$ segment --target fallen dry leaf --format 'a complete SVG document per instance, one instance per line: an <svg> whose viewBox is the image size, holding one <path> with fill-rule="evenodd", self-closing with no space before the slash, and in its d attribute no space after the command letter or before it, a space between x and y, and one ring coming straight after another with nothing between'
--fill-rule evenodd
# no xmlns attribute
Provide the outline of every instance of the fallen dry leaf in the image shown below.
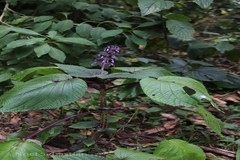
<svg viewBox="0 0 240 160"><path fill-rule="evenodd" d="M161 116L165 118L172 119L173 120L178 119L177 115L173 114L166 113L162 113Z"/></svg>
<svg viewBox="0 0 240 160"><path fill-rule="evenodd" d="M167 130L172 129L176 127L180 119L179 118L175 120L172 120L164 122L163 127L167 129Z"/></svg>
<svg viewBox="0 0 240 160"><path fill-rule="evenodd" d="M240 102L240 95L237 91L235 92L227 93L222 95L218 94L213 95L212 97L215 102L218 106L225 107L227 107L227 102L231 102L238 103Z"/></svg>

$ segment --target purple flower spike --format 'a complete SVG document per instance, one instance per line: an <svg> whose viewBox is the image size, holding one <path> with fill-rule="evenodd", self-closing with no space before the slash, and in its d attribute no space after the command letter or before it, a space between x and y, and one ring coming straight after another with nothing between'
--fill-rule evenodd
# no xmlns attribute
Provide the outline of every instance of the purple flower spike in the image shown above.
<svg viewBox="0 0 240 160"><path fill-rule="evenodd" d="M114 66L115 62L115 61L117 58L116 54L120 52L120 47L119 47L116 45L110 45L106 47L105 47L103 51L105 52L103 53L98 54L96 60L95 59L94 64L99 64L103 69L106 66Z"/></svg>

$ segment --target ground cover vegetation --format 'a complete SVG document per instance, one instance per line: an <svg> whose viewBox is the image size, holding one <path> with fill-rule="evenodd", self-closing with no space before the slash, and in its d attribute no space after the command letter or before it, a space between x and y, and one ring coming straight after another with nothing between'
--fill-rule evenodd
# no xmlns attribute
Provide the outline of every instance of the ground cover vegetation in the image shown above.
<svg viewBox="0 0 240 160"><path fill-rule="evenodd" d="M211 0L172 1L168 0L120 0L114 1L88 0L1 0L0 31L0 115L1 119L0 134L0 154L1 160L30 160L34 159L73 160L77 159L88 160L203 160L240 159L240 104L239 47L240 35L239 27L240 11L240 2L236 0L224 0L220 2Z"/></svg>

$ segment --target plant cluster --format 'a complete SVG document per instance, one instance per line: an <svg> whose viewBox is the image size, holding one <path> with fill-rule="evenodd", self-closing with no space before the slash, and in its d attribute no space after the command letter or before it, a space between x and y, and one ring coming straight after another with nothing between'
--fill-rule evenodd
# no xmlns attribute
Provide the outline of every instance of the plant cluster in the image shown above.
<svg viewBox="0 0 240 160"><path fill-rule="evenodd" d="M0 81L3 86L12 86L0 88L3 94L0 98L0 112L25 112L35 110L55 109L71 105L77 110L82 110L77 101L92 93L87 88L92 87L97 90L99 102L97 108L91 113L97 113L101 115L98 123L102 130L107 130L109 111L114 109L107 99L109 90L117 88L119 100L145 95L160 107L164 105L185 107L198 113L204 120L207 126L220 138L224 139L223 131L224 123L205 108L210 105L220 112L221 111L210 95L206 86L213 86L219 90L224 89L234 89L240 87L240 80L239 76L231 74L208 63L199 61L199 58L205 58L223 56L232 59L239 59L238 51L239 31L229 33L225 30L235 30L235 26L227 26L221 25L220 31L226 31L220 34L212 31L213 24L202 25L198 20L209 21L213 19L209 14L219 14L217 8L213 11L206 9L214 5L221 5L226 4L233 9L228 12L237 12L234 8L240 7L235 1L231 2L214 3L210 0L175 1L165 0L132 0L128 1L122 0L115 1L73 0L37 0L6 0L0 3L3 8L0 18L0 72L1 76ZM206 157L202 149L185 141L177 139L160 141L152 153L140 152L118 147L113 154L107 157L84 154L76 154L61 156L51 156L55 160L87 159L91 160L124 158L130 160L150 159L155 160L164 159L168 160L177 159L179 155L184 159L204 160ZM0 143L0 156L3 160L24 159L33 159L46 160L47 156L41 146L32 142L33 138L43 132L59 126L60 123L80 116L85 116L92 112L80 112L61 119L39 131L26 136L23 140L11 138L4 142ZM190 58L170 57L172 50L187 53ZM150 53L156 53L162 58L152 58ZM124 80L119 86L114 84L114 80ZM57 134L53 136L59 135L64 128L58 128ZM237 17L228 17L234 21ZM200 38L200 34L206 37L205 39ZM44 143L50 136L40 142ZM121 90L122 85L127 87ZM189 8L197 9L189 11ZM95 138L100 136L95 134Z"/></svg>

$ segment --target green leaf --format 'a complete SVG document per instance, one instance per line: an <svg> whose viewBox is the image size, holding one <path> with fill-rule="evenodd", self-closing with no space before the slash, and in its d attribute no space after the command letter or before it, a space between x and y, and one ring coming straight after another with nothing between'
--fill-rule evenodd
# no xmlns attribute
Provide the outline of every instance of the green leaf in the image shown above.
<svg viewBox="0 0 240 160"><path fill-rule="evenodd" d="M159 156L147 153L135 151L133 150L123 148L119 148L119 146L114 152L114 154L118 157L116 158L127 160L163 160L162 156Z"/></svg>
<svg viewBox="0 0 240 160"><path fill-rule="evenodd" d="M190 40L194 38L192 37L194 32L195 32L192 26L189 22L185 22L173 20L167 20L166 23L166 25L169 31L178 38L182 40Z"/></svg>
<svg viewBox="0 0 240 160"><path fill-rule="evenodd" d="M126 78L141 79L149 77L157 78L161 76L172 75L173 75L172 73L168 71L163 68L159 67L126 67L116 67L112 69L123 71L128 71L126 72L114 73L106 75L102 78ZM128 72L130 73L127 73Z"/></svg>
<svg viewBox="0 0 240 160"><path fill-rule="evenodd" d="M19 38L19 34L17 33L10 33L12 34L8 34L1 38L0 41L0 48L1 48L10 43L13 41L14 41Z"/></svg>
<svg viewBox="0 0 240 160"><path fill-rule="evenodd" d="M84 122L79 122L68 127L71 127L69 128L79 129L83 129L92 128L97 126L97 122L95 121L82 121Z"/></svg>
<svg viewBox="0 0 240 160"><path fill-rule="evenodd" d="M202 101L203 100L207 100L211 102L212 102L211 96L208 93L205 87L199 82L193 79L184 77L174 76L162 76L164 77L159 77L158 80L151 78L145 78L140 81L140 84L145 94L154 101L165 104L175 106L188 106L186 107L194 106L198 106ZM184 88L185 87L189 88L195 92L193 95L188 93Z"/></svg>
<svg viewBox="0 0 240 160"><path fill-rule="evenodd" d="M37 16L39 17L34 17L33 21L36 23L48 21L54 18L53 16Z"/></svg>
<svg viewBox="0 0 240 160"><path fill-rule="evenodd" d="M8 48L10 49L19 47L24 46L29 46L37 43L44 42L45 38L33 38L29 39L21 39L14 41L10 42L7 46L7 48Z"/></svg>
<svg viewBox="0 0 240 160"><path fill-rule="evenodd" d="M131 23L126 22L118 23L117 22L113 22L117 27L122 28L132 28L132 27Z"/></svg>
<svg viewBox="0 0 240 160"><path fill-rule="evenodd" d="M131 40L131 41L138 45L140 45L144 47L147 45L147 41L145 39L137 37L138 36L133 35L132 34L130 38Z"/></svg>
<svg viewBox="0 0 240 160"><path fill-rule="evenodd" d="M8 80L12 77L12 73L8 72L4 72L6 73L1 73L0 76L0 82L3 82Z"/></svg>
<svg viewBox="0 0 240 160"><path fill-rule="evenodd" d="M236 160L240 160L240 145L238 145L238 148L236 154Z"/></svg>
<svg viewBox="0 0 240 160"><path fill-rule="evenodd" d="M2 25L0 25L0 38L4 36L10 32L7 28L6 26Z"/></svg>
<svg viewBox="0 0 240 160"><path fill-rule="evenodd" d="M33 77L33 76L40 75L46 75L51 74L62 73L57 67L53 66L49 67L38 67L30 68L23 70L19 72L13 76L12 75L12 80L15 81L25 81Z"/></svg>
<svg viewBox="0 0 240 160"><path fill-rule="evenodd" d="M224 53L224 52L233 50L235 47L235 46L227 42L221 42L217 43L215 47L220 53Z"/></svg>
<svg viewBox="0 0 240 160"><path fill-rule="evenodd" d="M214 132L220 136L224 136L221 133L222 130L224 125L222 121L221 120L217 118L204 108L205 107L200 106L198 108L197 106L197 111L203 118L208 127L211 128Z"/></svg>
<svg viewBox="0 0 240 160"><path fill-rule="evenodd" d="M43 149L37 144L29 141L11 140L12 141L2 142L0 144L0 154L1 160L36 160L34 159L41 160L48 160L48 159Z"/></svg>
<svg viewBox="0 0 240 160"><path fill-rule="evenodd" d="M101 70L99 69L89 69L84 67L72 65L56 64L56 65L66 73L74 77L87 78L92 78L99 77L101 74ZM106 70L104 73L107 74Z"/></svg>
<svg viewBox="0 0 240 160"><path fill-rule="evenodd" d="M61 37L63 38L57 38L55 39L59 42L66 43L71 43L69 44L75 43L73 44L88 45L92 46L96 45L92 42L84 38L76 37L71 37L67 38Z"/></svg>
<svg viewBox="0 0 240 160"><path fill-rule="evenodd" d="M202 149L195 145L187 143L187 142L182 140L176 139L173 139L169 140L165 140L160 143L156 148L154 152L154 155L157 155L162 157L167 160L205 160L206 158L205 154Z"/></svg>
<svg viewBox="0 0 240 160"><path fill-rule="evenodd" d="M64 32L71 29L74 25L74 22L71 20L64 20L59 22L58 22L55 27L55 29L62 33L63 32Z"/></svg>
<svg viewBox="0 0 240 160"><path fill-rule="evenodd" d="M105 158L100 156L85 154L78 153L80 154L69 154L62 156L52 156L53 160L108 160Z"/></svg>
<svg viewBox="0 0 240 160"><path fill-rule="evenodd" d="M59 49L57 48L51 47L50 51L48 53L49 56L58 61L63 63L65 61L66 57L65 53Z"/></svg>
<svg viewBox="0 0 240 160"><path fill-rule="evenodd" d="M124 31L121 29L118 29L114 30L109 30L102 33L101 36L103 38L113 37L118 35L122 33Z"/></svg>
<svg viewBox="0 0 240 160"><path fill-rule="evenodd" d="M52 25L52 21L48 21L44 22L38 23L33 26L33 30L39 32L45 31L47 29Z"/></svg>
<svg viewBox="0 0 240 160"><path fill-rule="evenodd" d="M174 6L174 3L170 1L166 0L138 0L138 5L140 9L142 17L143 16L148 15L153 13L160 12L158 11L169 9Z"/></svg>
<svg viewBox="0 0 240 160"><path fill-rule="evenodd" d="M191 21L191 18L188 17L182 14L170 13L171 14L167 14L166 16L168 19L180 21Z"/></svg>
<svg viewBox="0 0 240 160"><path fill-rule="evenodd" d="M31 110L48 109L53 108L57 108L74 102L79 99L83 96L87 89L87 85L83 80L76 78L72 78L71 76L64 74L54 74L52 75L48 75L36 78L32 80L17 85L13 88L0 97L0 112L21 112Z"/></svg>
<svg viewBox="0 0 240 160"><path fill-rule="evenodd" d="M37 138L38 140L44 144L47 140L56 136L60 134L64 129L64 127L62 126L57 126L53 127L40 133Z"/></svg>
<svg viewBox="0 0 240 160"><path fill-rule="evenodd" d="M9 29L7 30L11 31L23 34L30 35L36 35L34 36L39 35L40 35L40 34L32 30L27 29L23 28L21 28L12 26L7 28Z"/></svg>
<svg viewBox="0 0 240 160"><path fill-rule="evenodd" d="M193 2L194 2L198 5L203 8L208 8L211 4L213 1L214 0L193 0Z"/></svg>
<svg viewBox="0 0 240 160"><path fill-rule="evenodd" d="M80 24L80 25L76 27L76 31L79 35L80 36L85 38L89 38L90 36L91 31L93 27L91 25L84 23Z"/></svg>
<svg viewBox="0 0 240 160"><path fill-rule="evenodd" d="M39 57L40 57L46 54L50 51L51 47L46 43L45 44L35 47L34 50L38 58Z"/></svg>
<svg viewBox="0 0 240 160"><path fill-rule="evenodd" d="M103 38L101 36L106 30L106 29L101 27L97 27L92 29L90 34L92 38L96 41Z"/></svg>

